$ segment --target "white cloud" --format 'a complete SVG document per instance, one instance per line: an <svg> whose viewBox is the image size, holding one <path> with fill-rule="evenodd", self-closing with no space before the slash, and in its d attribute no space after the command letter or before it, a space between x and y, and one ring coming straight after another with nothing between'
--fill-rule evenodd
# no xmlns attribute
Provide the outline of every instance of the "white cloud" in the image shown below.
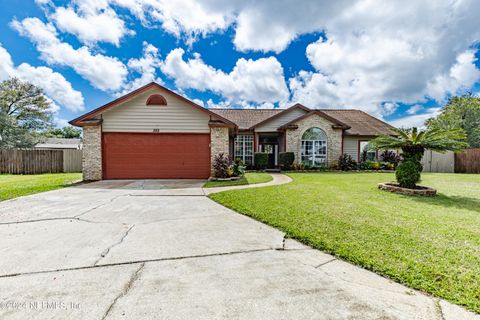
<svg viewBox="0 0 480 320"><path fill-rule="evenodd" d="M275 57L262 58L257 60L247 59L240 58L233 69L230 73L226 73L204 63L198 54L195 54L193 59L183 60L184 50L178 47L170 52L161 66L161 70L167 75L173 78L177 87L183 89L190 88L202 91L211 91L224 97L228 100L238 102L243 101L261 103L268 102L273 103L279 101L283 101L288 99L289 93L285 83L282 66Z"/></svg>
<svg viewBox="0 0 480 320"><path fill-rule="evenodd" d="M437 116L441 112L441 108L430 108L426 110L426 113L406 116L407 117L402 117L388 122L393 126L401 128L401 127L406 128L415 127L420 128L425 127L425 121L430 118Z"/></svg>
<svg viewBox="0 0 480 320"><path fill-rule="evenodd" d="M37 18L27 18L21 21L13 20L12 25L20 34L25 36L35 43L37 49L41 54L41 58L50 64L65 66L71 67L80 75L91 83L95 87L102 90L117 90L121 88L128 72L124 64L116 58L105 56L101 54L92 54L87 47L82 47L78 49L74 49L70 44L60 41L53 25L44 23Z"/></svg>
<svg viewBox="0 0 480 320"><path fill-rule="evenodd" d="M445 99L447 94L455 94L468 89L480 78L480 70L475 65L475 59L474 52L468 50L457 56L456 62L447 73L441 74L435 77L427 86L427 94L434 99L438 101L441 101Z"/></svg>
<svg viewBox="0 0 480 320"><path fill-rule="evenodd" d="M407 114L412 115L417 114L419 110L420 111L423 107L421 105L417 104L416 104L412 106L406 111Z"/></svg>
<svg viewBox="0 0 480 320"><path fill-rule="evenodd" d="M143 45L143 56L140 58L131 58L127 64L129 69L131 73L139 74L140 76L136 78L132 79L124 84L121 91L115 94L116 96L120 96L151 82L155 82L161 84L164 82L161 79L156 77L156 70L160 65L161 62L159 57L159 53L157 48L151 44L144 42Z"/></svg>
<svg viewBox="0 0 480 320"><path fill-rule="evenodd" d="M473 55L469 48L480 36L476 14L480 9L480 3L468 0L443 2L419 1L412 2L396 1L382 2L363 0L357 2L349 8L343 7L338 13L325 20L327 41L322 38L306 47L307 56L315 71L311 72L303 71L289 81L294 100L323 107L350 107L359 108L379 116L385 116L391 113L385 100L393 103L402 102L407 104L420 103L431 97L439 101L449 93L456 93L463 88L467 88L480 79L480 73L473 63ZM424 14L432 11L436 14Z"/></svg>
<svg viewBox="0 0 480 320"><path fill-rule="evenodd" d="M71 83L66 80L61 74L45 66L35 67L27 63L23 63L16 67L14 65L10 55L5 48L0 45L0 80L3 80L9 77L17 77L22 80L30 82L43 89L45 93L50 99L59 104L74 112L83 111L84 109L84 98L80 92L72 88ZM56 112L59 108L59 106L52 102L52 111Z"/></svg>
<svg viewBox="0 0 480 320"><path fill-rule="evenodd" d="M118 47L121 39L126 35L132 35L135 33L126 27L124 22L108 4L106 1L87 1L75 0L73 4L67 7L56 7L53 13L49 16L60 30L66 32L76 35L83 43L90 44L94 44L98 42L106 42L114 44Z"/></svg>
<svg viewBox="0 0 480 320"><path fill-rule="evenodd" d="M111 4L127 8L145 24L149 26L159 23L164 30L178 37L185 35L190 43L199 35L205 36L206 34L226 29L233 21L231 14L221 2L215 3L215 1L167 0L111 0Z"/></svg>

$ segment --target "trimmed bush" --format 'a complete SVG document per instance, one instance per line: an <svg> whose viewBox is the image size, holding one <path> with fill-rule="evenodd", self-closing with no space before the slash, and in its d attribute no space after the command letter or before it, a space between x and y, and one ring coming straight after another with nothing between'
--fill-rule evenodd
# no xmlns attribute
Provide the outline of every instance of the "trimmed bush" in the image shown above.
<svg viewBox="0 0 480 320"><path fill-rule="evenodd" d="M411 189L415 188L416 184L420 179L420 173L418 170L418 164L414 161L404 161L399 164L396 169L396 178L400 186L404 188L411 188Z"/></svg>
<svg viewBox="0 0 480 320"><path fill-rule="evenodd" d="M229 178L232 172L230 166L231 168L231 163L232 163L229 157L222 153L220 153L214 157L213 166L213 172L215 177L220 178Z"/></svg>
<svg viewBox="0 0 480 320"><path fill-rule="evenodd" d="M267 168L268 164L268 153L262 152L256 152L254 155L254 163L256 168L261 170Z"/></svg>
<svg viewBox="0 0 480 320"><path fill-rule="evenodd" d="M356 170L357 168L357 163L351 156L347 154L344 154L340 156L338 162L338 166L340 170L345 171Z"/></svg>
<svg viewBox="0 0 480 320"><path fill-rule="evenodd" d="M279 163L280 165L283 170L289 170L291 169L294 162L295 156L293 152L283 152L279 153Z"/></svg>

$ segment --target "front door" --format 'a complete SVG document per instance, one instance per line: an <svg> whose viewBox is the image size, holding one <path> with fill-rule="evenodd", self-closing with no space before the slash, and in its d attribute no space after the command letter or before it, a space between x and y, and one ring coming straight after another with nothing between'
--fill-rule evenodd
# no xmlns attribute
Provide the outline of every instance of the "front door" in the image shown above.
<svg viewBox="0 0 480 320"><path fill-rule="evenodd" d="M261 147L261 152L264 152L268 154L268 163L267 167L270 168L275 168L275 160L278 146L275 144L262 144Z"/></svg>

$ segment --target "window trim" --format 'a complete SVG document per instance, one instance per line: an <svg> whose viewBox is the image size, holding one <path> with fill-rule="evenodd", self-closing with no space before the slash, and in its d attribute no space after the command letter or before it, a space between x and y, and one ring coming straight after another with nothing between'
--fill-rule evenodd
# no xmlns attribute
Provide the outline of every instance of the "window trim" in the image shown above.
<svg viewBox="0 0 480 320"><path fill-rule="evenodd" d="M358 140L358 149L357 162L361 162L361 155L363 152L362 148L361 147L361 143L363 142L367 142L367 146L371 140ZM379 160L378 147L375 151L375 160L372 161L374 161L378 162ZM367 160L367 161L371 161L371 160Z"/></svg>
<svg viewBox="0 0 480 320"><path fill-rule="evenodd" d="M304 152L305 148L303 147L304 143L304 141L306 145L306 142L311 142L312 150L312 155L311 153L312 160L312 164L308 164L316 167L315 159L317 156L321 159L325 159L317 165L327 164L328 162L328 137L326 133L322 128L316 127L312 127L305 130L302 134L302 136L300 142L300 159L301 163L305 163L303 159L306 155ZM324 136L324 140L303 139L303 137L307 131L311 130L312 129L318 129L322 131ZM325 153L315 153L315 142L320 142L320 148L323 148L323 143L325 148Z"/></svg>
<svg viewBox="0 0 480 320"><path fill-rule="evenodd" d="M239 158L246 164L250 164L253 165L254 157L254 136L252 135L240 134L241 135L236 135L234 138L233 146L234 148L233 153L234 159ZM237 145L237 141L241 136L242 138L241 142L242 144L242 151L243 151L241 155L237 155L237 150L238 152ZM246 147L248 142L250 142L251 154L252 155L247 155L246 152ZM251 159L249 162L245 160L247 157ZM250 138L251 139L246 139L246 137Z"/></svg>

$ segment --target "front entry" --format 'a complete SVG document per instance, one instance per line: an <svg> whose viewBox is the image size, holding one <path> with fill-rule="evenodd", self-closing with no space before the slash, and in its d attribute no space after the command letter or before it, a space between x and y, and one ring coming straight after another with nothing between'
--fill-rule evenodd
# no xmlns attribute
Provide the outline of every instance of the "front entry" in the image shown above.
<svg viewBox="0 0 480 320"><path fill-rule="evenodd" d="M272 169L276 167L277 166L278 146L278 137L274 136L261 136L259 140L260 144L259 146L260 152L264 152L268 154L268 161L267 168Z"/></svg>

